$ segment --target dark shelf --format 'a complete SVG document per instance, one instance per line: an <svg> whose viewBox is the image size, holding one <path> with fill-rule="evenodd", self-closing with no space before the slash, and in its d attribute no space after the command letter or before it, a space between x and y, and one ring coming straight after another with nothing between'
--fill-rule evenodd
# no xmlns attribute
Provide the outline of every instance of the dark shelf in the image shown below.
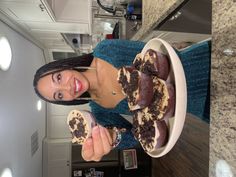
<svg viewBox="0 0 236 177"><path fill-rule="evenodd" d="M212 11L212 0L186 0L172 13L158 25L153 29L156 30L163 31L182 32L192 33L207 34L211 34Z"/></svg>
<svg viewBox="0 0 236 177"><path fill-rule="evenodd" d="M89 173L90 168L91 169L95 169L95 171L99 171L104 172L104 177L127 177L131 176L140 177L151 177L151 157L146 154L140 146L136 147L137 161L138 165L137 163L138 168L126 170L124 167L123 152L124 151L118 150L114 150L110 153L102 158L102 160L98 162L87 162L83 160L80 154L81 148L82 147L77 146L74 147L72 147L72 177L76 177L73 174L78 172L82 173L82 177L85 177L85 173Z"/></svg>

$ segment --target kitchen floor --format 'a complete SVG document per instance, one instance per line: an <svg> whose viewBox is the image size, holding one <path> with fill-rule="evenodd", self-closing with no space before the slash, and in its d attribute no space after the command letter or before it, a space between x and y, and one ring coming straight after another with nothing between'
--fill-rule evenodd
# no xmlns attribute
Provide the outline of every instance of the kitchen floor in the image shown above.
<svg viewBox="0 0 236 177"><path fill-rule="evenodd" d="M152 177L208 177L209 161L209 125L201 120L189 114L188 113L185 123L183 131L179 139L173 149L169 153L164 156L160 158L152 158Z"/></svg>

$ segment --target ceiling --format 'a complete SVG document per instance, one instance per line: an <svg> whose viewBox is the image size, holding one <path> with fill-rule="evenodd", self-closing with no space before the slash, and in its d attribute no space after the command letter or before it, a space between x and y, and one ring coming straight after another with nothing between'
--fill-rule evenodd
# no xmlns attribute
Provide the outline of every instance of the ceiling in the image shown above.
<svg viewBox="0 0 236 177"><path fill-rule="evenodd" d="M11 44L12 53L12 63L8 71L4 71L0 70L0 144L1 142L0 151L0 174L4 168L11 168L14 177L42 177L42 140L45 135L45 124L46 120L45 113L45 103L42 103L42 111L37 111L37 105L38 97L35 95L32 84L34 74L37 68L45 63L45 61L42 49L36 46L32 43L16 32L0 20L0 34L6 36ZM33 134L37 135L38 147L35 149L36 151L32 156L31 151L31 139Z"/></svg>

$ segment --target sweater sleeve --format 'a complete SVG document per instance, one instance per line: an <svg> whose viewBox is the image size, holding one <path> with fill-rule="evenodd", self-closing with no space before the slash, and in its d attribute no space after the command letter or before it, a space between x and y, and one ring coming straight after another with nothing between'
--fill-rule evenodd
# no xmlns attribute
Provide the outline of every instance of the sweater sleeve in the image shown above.
<svg viewBox="0 0 236 177"><path fill-rule="evenodd" d="M102 59L113 65L114 67L118 68L122 66L129 65L127 66L131 65L136 55L141 52L145 44L146 43L144 43L140 41L122 40L120 39L110 39L108 40L104 40L99 43L95 48L93 52L93 55L98 58Z"/></svg>
<svg viewBox="0 0 236 177"><path fill-rule="evenodd" d="M138 143L138 141L136 141L131 131L132 127L131 123L129 122L119 114L117 113L110 112L108 108L107 110L105 109L103 110L95 104L91 103L93 104L90 104L92 113L93 113L96 119L97 123L101 125L106 127L107 126L111 127L126 128L126 132L122 133L122 138L120 144L115 148L120 149L125 149L135 147Z"/></svg>

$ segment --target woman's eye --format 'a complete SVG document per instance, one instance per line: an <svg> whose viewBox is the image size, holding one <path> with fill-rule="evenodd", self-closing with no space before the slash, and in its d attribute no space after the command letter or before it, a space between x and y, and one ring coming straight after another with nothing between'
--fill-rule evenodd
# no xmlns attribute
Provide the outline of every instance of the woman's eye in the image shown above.
<svg viewBox="0 0 236 177"><path fill-rule="evenodd" d="M56 77L58 82L62 81L61 80L61 74L59 72Z"/></svg>
<svg viewBox="0 0 236 177"><path fill-rule="evenodd" d="M58 93L58 99L61 100L63 99L63 94L62 93Z"/></svg>

